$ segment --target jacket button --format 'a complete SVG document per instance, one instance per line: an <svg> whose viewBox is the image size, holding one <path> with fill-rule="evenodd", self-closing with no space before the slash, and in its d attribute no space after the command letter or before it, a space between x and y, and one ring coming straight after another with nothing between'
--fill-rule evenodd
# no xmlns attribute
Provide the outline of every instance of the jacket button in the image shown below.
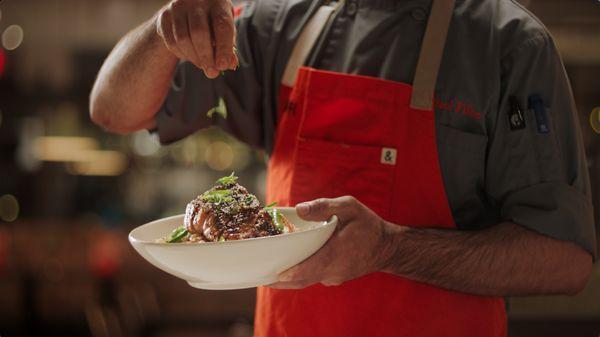
<svg viewBox="0 0 600 337"><path fill-rule="evenodd" d="M348 1L346 4L346 14L349 16L354 16L356 13L358 9L358 3L357 5L356 1Z"/></svg>
<svg viewBox="0 0 600 337"><path fill-rule="evenodd" d="M422 21L426 19L426 11L422 8L419 7L412 9L411 14L412 18L418 21Z"/></svg>

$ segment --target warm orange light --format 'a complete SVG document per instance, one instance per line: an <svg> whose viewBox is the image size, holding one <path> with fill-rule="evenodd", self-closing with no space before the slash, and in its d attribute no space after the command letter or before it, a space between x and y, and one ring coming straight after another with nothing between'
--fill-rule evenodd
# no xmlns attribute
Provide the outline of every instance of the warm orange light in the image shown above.
<svg viewBox="0 0 600 337"><path fill-rule="evenodd" d="M54 162L72 162L82 160L82 151L95 150L98 148L98 144L96 140L92 138L82 137L70 137L46 136L36 138L33 145L34 151L34 155L38 160Z"/></svg>
<svg viewBox="0 0 600 337"><path fill-rule="evenodd" d="M89 151L82 151L81 155L78 161L76 161L67 164L70 173L79 175L94 176L116 176L121 174L125 171L127 164L125 156L119 152L115 151L103 151L91 150Z"/></svg>
<svg viewBox="0 0 600 337"><path fill-rule="evenodd" d="M122 174L127 165L126 157L121 153L117 151L108 151L98 150L99 146L95 139L86 137L72 137L47 136L36 138L33 143L34 151L34 156L39 160L53 162L62 162L67 163L67 169L69 173L77 175L104 176L114 176Z"/></svg>

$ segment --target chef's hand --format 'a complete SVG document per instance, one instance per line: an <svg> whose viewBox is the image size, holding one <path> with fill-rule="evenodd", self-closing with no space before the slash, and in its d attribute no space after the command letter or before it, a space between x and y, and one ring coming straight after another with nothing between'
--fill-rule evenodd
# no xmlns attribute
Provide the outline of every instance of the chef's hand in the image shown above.
<svg viewBox="0 0 600 337"><path fill-rule="evenodd" d="M296 205L296 209L299 216L310 221L326 221L333 215L337 215L339 219L337 230L323 247L308 259L280 274L278 282L269 286L280 289L294 289L303 288L318 283L325 285L338 285L346 281L354 279L369 273L379 271L386 265L391 253L386 241L386 226L390 225L368 208L353 197L346 196L333 199L319 199Z"/></svg>
<svg viewBox="0 0 600 337"><path fill-rule="evenodd" d="M172 0L157 13L155 24L157 32L168 49L178 58L189 61L204 71L207 77L214 78L218 76L220 71L236 68L238 61L234 51L235 29L233 18L233 7L230 0Z"/></svg>

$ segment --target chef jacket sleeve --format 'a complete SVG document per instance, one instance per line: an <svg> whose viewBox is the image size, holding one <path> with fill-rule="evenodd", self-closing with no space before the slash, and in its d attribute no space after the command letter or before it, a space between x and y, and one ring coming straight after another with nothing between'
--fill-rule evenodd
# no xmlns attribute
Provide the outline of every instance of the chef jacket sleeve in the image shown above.
<svg viewBox="0 0 600 337"><path fill-rule="evenodd" d="M214 125L218 125L241 140L255 147L262 147L264 143L261 120L261 99L262 85L259 77L261 66L261 56L256 47L259 38L254 23L255 2L247 2L236 20L237 37L236 44L239 61L239 67L234 71L228 70L215 79L208 79L202 71L189 62L180 62L176 68L171 87L161 108L155 116L156 127L154 131L158 133L161 143L166 144L179 140L201 129ZM207 117L207 112L219 104L219 98L223 98L227 111L227 118L222 117L215 113L212 118Z"/></svg>
<svg viewBox="0 0 600 337"><path fill-rule="evenodd" d="M490 132L485 183L486 193L497 206L503 221L510 221L542 234L561 240L575 242L596 257L595 233L590 182L577 112L568 79L552 38L546 34L539 34L526 41L516 49L504 56L501 63L502 71L500 100L494 128ZM509 118L517 118L515 108L511 107L510 96L514 96L521 108L525 121L525 128L518 128L518 122ZM527 104L531 95L538 95L543 102L544 112L536 112ZM544 132L544 116L548 122L549 132Z"/></svg>

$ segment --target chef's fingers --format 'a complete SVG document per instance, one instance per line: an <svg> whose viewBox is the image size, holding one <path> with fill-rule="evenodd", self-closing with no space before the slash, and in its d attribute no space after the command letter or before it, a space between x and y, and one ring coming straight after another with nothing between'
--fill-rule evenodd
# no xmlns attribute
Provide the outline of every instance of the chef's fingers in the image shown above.
<svg viewBox="0 0 600 337"><path fill-rule="evenodd" d="M178 48L173 34L172 23L172 16L170 10L166 9L159 14L157 20L156 29L158 34L162 39L167 49L177 57L181 59L184 57L182 52Z"/></svg>
<svg viewBox="0 0 600 337"><path fill-rule="evenodd" d="M203 69L207 77L214 78L219 75L214 63L212 41L208 15L206 10L200 7L196 7L188 12L188 23L192 44L196 54L198 57L198 61L199 67Z"/></svg>
<svg viewBox="0 0 600 337"><path fill-rule="evenodd" d="M278 275L278 281L284 283L297 283L301 285L314 284L320 282L327 277L328 267L335 257L335 239L330 238L324 246L307 259L283 272Z"/></svg>
<svg viewBox="0 0 600 337"><path fill-rule="evenodd" d="M316 265L314 260L310 263L306 263L308 260L283 272L278 277L278 282L270 286L281 289L301 289L320 282L323 277L322 273L323 269L320 265Z"/></svg>
<svg viewBox="0 0 600 337"><path fill-rule="evenodd" d="M229 65L229 69L232 70L238 69L237 68L239 64L239 59L237 53L234 48L234 53L230 63Z"/></svg>
<svg viewBox="0 0 600 337"><path fill-rule="evenodd" d="M311 201L301 203L296 206L296 211L301 218L311 221L326 221L334 215L337 215L341 222L347 221L355 214L357 207L360 207L360 203L353 197L349 196L344 196L337 198L330 199L328 198L322 198Z"/></svg>
<svg viewBox="0 0 600 337"><path fill-rule="evenodd" d="M231 2L227 1L218 1L212 9L210 15L211 26L213 30L214 38L215 63L218 70L222 71L228 69L232 59L234 56L234 50L233 50L235 35L235 29Z"/></svg>
<svg viewBox="0 0 600 337"><path fill-rule="evenodd" d="M184 8L183 2L175 2L171 4L173 20L172 28L176 43L179 49L182 52L185 59L191 62L201 69L205 66L200 63L191 40L190 32L188 27L187 8Z"/></svg>

